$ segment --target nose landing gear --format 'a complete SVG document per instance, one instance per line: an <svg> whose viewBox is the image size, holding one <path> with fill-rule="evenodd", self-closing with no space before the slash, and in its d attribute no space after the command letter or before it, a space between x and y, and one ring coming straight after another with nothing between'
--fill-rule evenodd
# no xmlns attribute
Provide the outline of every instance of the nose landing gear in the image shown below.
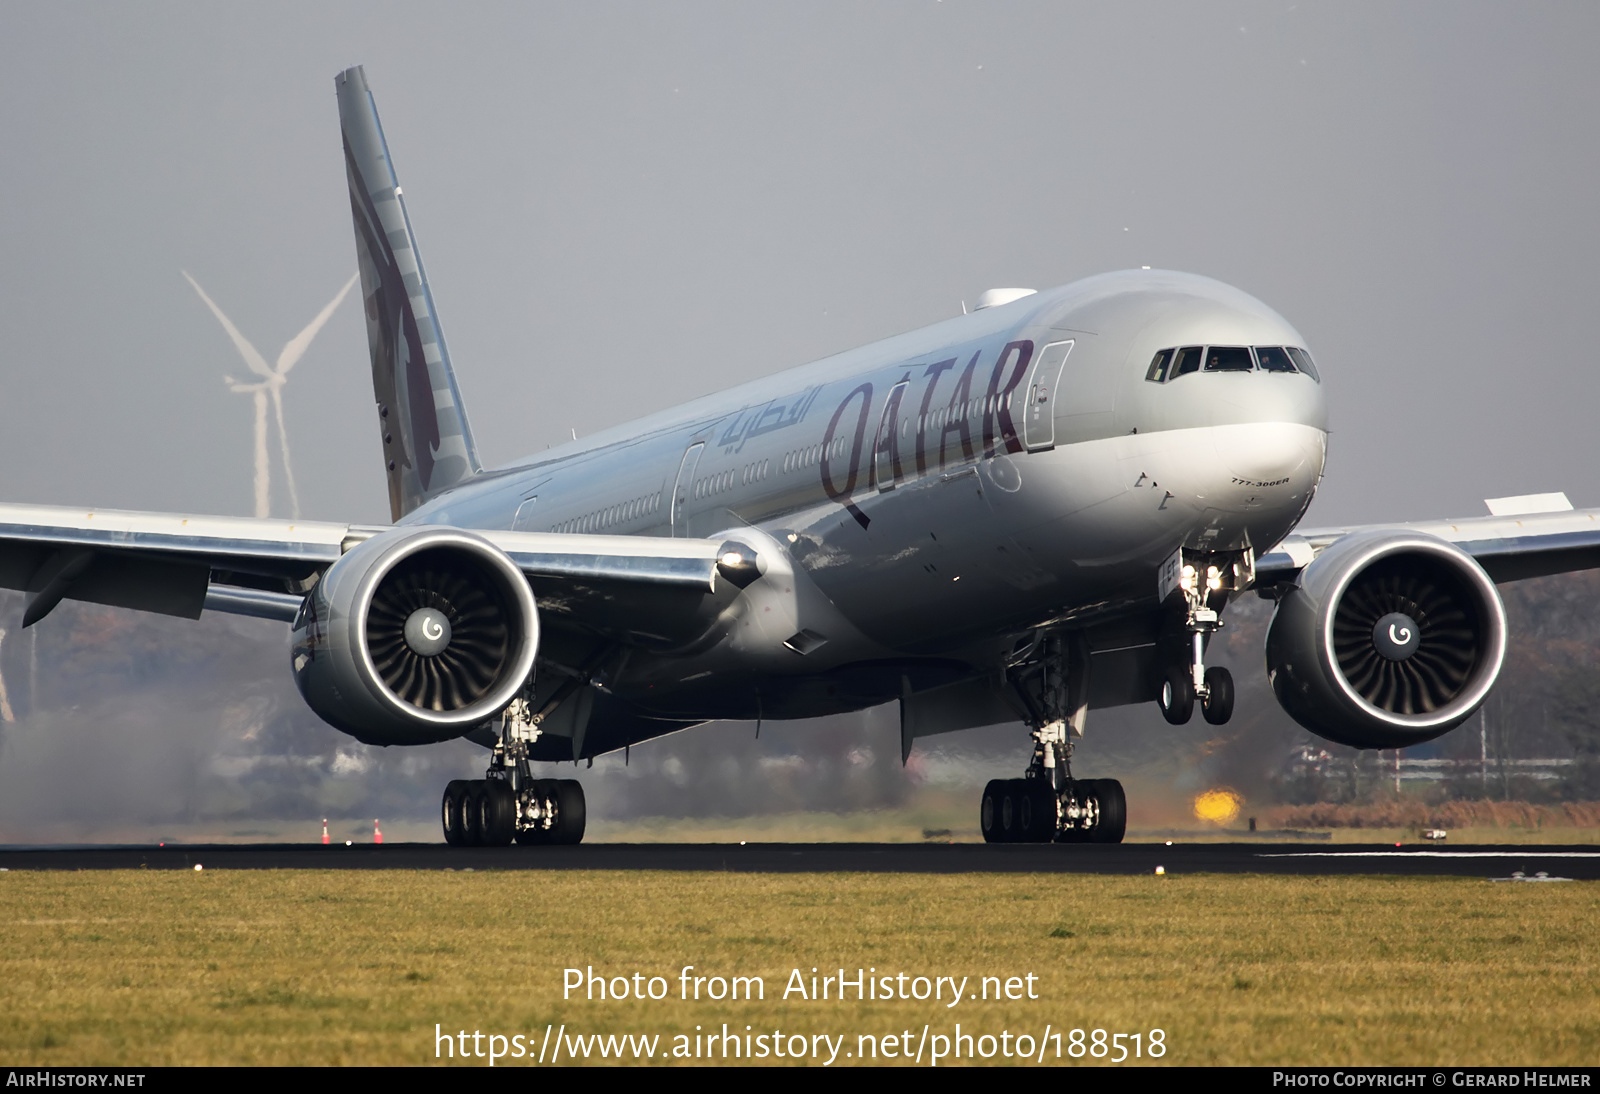
<svg viewBox="0 0 1600 1094"><path fill-rule="evenodd" d="M1165 720L1174 725L1187 724L1198 701L1204 720L1213 725L1227 724L1233 711L1235 691L1230 670L1219 666L1206 668L1203 655L1212 634L1224 625L1219 615L1230 593L1247 588L1254 580L1253 553L1247 550L1234 559L1182 564L1174 590L1181 593L1183 648L1187 656L1184 663L1170 666L1163 681L1157 702Z"/></svg>
<svg viewBox="0 0 1600 1094"><path fill-rule="evenodd" d="M1191 668L1174 668L1169 671L1157 701L1164 718L1171 724L1180 725L1189 723L1197 701L1206 722L1215 725L1225 724L1230 720L1234 704L1234 686L1231 673L1227 668L1218 666L1205 668L1202 661ZM1197 688L1194 682L1196 674L1201 678L1202 684Z"/></svg>

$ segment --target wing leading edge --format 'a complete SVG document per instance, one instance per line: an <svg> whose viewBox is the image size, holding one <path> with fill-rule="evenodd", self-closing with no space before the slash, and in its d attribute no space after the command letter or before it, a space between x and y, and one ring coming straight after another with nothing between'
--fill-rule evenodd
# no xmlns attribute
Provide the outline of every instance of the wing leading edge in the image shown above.
<svg viewBox="0 0 1600 1094"><path fill-rule="evenodd" d="M39 621L64 598L196 619L204 610L291 621L306 593L324 571L355 545L392 529L335 523L0 504L0 586L28 593L24 625ZM649 592L713 593L727 546L715 540L474 530L475 534L506 553L531 581L544 604L584 625L584 604L600 604L631 592L638 595L638 607L649 612ZM661 610L678 614L680 596L661 601ZM676 619L654 620L659 630L674 631ZM591 624L605 631L607 620L596 617ZM596 607L598 617L614 614Z"/></svg>
<svg viewBox="0 0 1600 1094"><path fill-rule="evenodd" d="M1257 584L1268 585L1289 581L1329 545L1352 533L1386 529L1424 533L1449 542L1474 558L1494 582L1502 583L1600 567L1600 508L1479 517L1296 531L1257 561Z"/></svg>

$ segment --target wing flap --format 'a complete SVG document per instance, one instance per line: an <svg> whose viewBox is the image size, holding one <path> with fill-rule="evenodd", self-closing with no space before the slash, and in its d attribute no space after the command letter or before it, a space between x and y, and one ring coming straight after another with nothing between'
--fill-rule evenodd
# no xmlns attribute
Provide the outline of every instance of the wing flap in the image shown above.
<svg viewBox="0 0 1600 1094"><path fill-rule="evenodd" d="M82 570L64 581L59 580L38 590L30 589L30 601L22 622L26 627L46 615L62 599L68 598L105 605L193 619L201 615L210 576L207 566L125 552L74 552L60 552L76 562L82 560Z"/></svg>

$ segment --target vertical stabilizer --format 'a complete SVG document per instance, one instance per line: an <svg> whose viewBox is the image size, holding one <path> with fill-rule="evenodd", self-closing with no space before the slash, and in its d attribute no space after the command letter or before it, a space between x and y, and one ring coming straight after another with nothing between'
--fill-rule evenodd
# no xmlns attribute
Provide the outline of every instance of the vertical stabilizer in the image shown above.
<svg viewBox="0 0 1600 1094"><path fill-rule="evenodd" d="M431 498L475 475L480 466L420 257L374 104L361 67L352 68L335 77L373 374L392 516L396 520Z"/></svg>

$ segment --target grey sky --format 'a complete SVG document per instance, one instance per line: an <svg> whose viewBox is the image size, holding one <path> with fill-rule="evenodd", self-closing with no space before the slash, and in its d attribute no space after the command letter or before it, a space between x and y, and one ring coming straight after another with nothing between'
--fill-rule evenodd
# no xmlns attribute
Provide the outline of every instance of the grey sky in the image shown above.
<svg viewBox="0 0 1600 1094"><path fill-rule="evenodd" d="M483 455L497 463L654 408L944 317L991 285L1051 286L1104 270L1148 264L1210 274L1263 298L1303 331L1326 374L1335 430L1328 474L1312 523L1476 513L1485 495L1565 489L1577 504L1600 504L1589 323L1596 302L1598 6L1573 4L979 4L911 3L484 5L5 5L0 56L0 322L6 354L0 416L0 499L245 514L251 510L250 400L225 389L243 363L179 272L188 269L270 360L337 290L355 266L331 77L344 65L367 65ZM386 516L362 329L350 300L319 337L287 385L290 439L307 516L372 522Z"/></svg>

